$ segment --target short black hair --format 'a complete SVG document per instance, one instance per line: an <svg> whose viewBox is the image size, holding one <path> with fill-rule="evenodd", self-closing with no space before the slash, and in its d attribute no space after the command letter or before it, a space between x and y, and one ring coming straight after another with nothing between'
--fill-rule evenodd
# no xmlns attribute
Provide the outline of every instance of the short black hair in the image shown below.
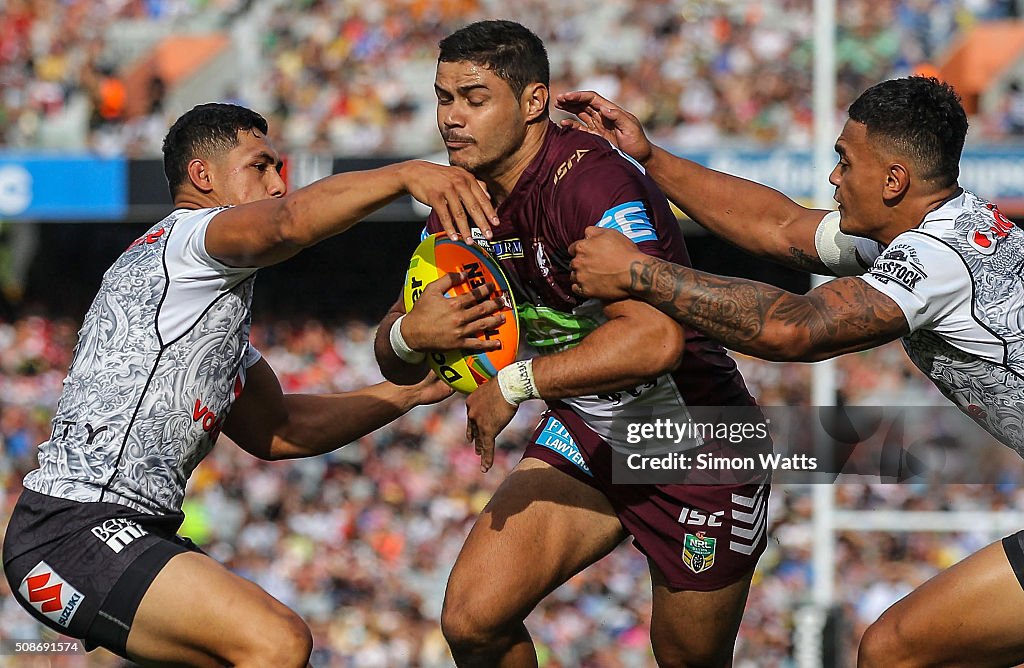
<svg viewBox="0 0 1024 668"><path fill-rule="evenodd" d="M968 128L968 120L960 98L952 86L933 77L913 76L881 82L864 91L849 107L849 118L866 126L869 136L886 140L894 150L914 161L925 179L935 179L940 187L948 187L957 181L959 174L959 164Z"/></svg>
<svg viewBox="0 0 1024 668"><path fill-rule="evenodd" d="M187 165L194 157L210 157L216 154L229 151L238 145L238 132L256 129L266 136L269 124L260 114L241 106L224 103L208 103L195 106L176 120L163 140L164 170L172 197L187 178Z"/></svg>
<svg viewBox="0 0 1024 668"><path fill-rule="evenodd" d="M439 41L440 54L437 62L455 62L466 61L488 68L509 85L518 100L528 84L535 83L550 85L550 69L547 52L541 39L531 31L519 23L505 20L489 20L471 23Z"/></svg>

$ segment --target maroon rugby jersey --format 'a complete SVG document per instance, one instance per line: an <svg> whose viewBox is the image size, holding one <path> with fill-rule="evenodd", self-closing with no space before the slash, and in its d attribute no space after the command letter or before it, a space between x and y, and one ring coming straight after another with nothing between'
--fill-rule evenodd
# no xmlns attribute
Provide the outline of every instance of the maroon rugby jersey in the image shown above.
<svg viewBox="0 0 1024 668"><path fill-rule="evenodd" d="M489 243L479 234L476 239L499 260L515 292L521 328L527 342L543 355L572 347L605 320L599 300L582 300L571 291L568 247L591 225L616 229L631 239L647 254L689 267L690 262L683 238L667 200L641 168L599 137L550 123L542 147L497 212L501 222ZM685 354L678 370L632 390L565 400L593 429L613 442L622 440L613 423L664 418L685 421L686 406L730 406L754 404L734 363L720 345L697 332L687 329ZM431 212L424 235L442 230L436 215Z"/></svg>

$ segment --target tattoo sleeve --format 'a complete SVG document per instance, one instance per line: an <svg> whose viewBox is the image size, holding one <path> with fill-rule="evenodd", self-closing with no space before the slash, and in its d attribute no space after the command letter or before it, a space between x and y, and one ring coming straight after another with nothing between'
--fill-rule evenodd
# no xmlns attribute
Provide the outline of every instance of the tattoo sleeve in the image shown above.
<svg viewBox="0 0 1024 668"><path fill-rule="evenodd" d="M906 334L909 326L899 306L890 298L857 278L835 279L804 295L797 295L764 283L709 274L648 257L631 265L631 294L646 301L676 320L697 330L739 352L773 360L814 361L880 345Z"/></svg>

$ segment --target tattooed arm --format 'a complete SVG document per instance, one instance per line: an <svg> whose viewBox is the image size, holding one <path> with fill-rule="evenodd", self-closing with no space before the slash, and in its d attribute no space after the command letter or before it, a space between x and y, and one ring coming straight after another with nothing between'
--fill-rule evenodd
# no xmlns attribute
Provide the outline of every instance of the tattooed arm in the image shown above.
<svg viewBox="0 0 1024 668"><path fill-rule="evenodd" d="M697 163L671 154L656 147L644 166L668 198L697 223L723 239L754 255L775 261L795 269L826 275L834 273L819 260L815 244L815 233L819 223L828 211L805 208L778 191L758 183L703 167Z"/></svg>
<svg viewBox="0 0 1024 668"><path fill-rule="evenodd" d="M588 230L587 241L575 243L571 250L575 256L572 262L574 289L585 296L606 299L635 298L649 303L679 322L698 330L736 351L774 361L816 361L877 346L905 335L910 328L901 308L891 299L857 277L835 279L801 296L760 282L705 273L644 255L622 235L606 230Z"/></svg>

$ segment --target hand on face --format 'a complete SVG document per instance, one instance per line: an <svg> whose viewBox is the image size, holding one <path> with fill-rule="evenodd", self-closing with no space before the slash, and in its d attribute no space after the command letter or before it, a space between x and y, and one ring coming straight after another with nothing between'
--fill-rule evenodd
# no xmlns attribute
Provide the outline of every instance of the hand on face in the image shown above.
<svg viewBox="0 0 1024 668"><path fill-rule="evenodd" d="M411 161L405 165L405 187L414 198L433 209L446 233L454 240L461 237L466 243L472 244L471 220L489 239L492 235L491 227L499 224L498 218L486 189L476 178L462 168L438 165L424 161Z"/></svg>
<svg viewBox="0 0 1024 668"><path fill-rule="evenodd" d="M486 298L496 290L491 283L479 286L464 294L449 298L444 295L450 288L468 280L465 274L450 273L427 285L402 323L402 336L411 349L422 352L460 350L482 351L500 349L500 341L477 339L477 335L486 330L495 328L504 322L506 316L496 312L504 307L503 301Z"/></svg>
<svg viewBox="0 0 1024 668"><path fill-rule="evenodd" d="M570 265L574 292L579 296L610 301L628 298L631 281L631 266L633 262L647 257L628 238L615 230L593 227L588 227L585 232L585 238L570 245L569 251L573 258Z"/></svg>

